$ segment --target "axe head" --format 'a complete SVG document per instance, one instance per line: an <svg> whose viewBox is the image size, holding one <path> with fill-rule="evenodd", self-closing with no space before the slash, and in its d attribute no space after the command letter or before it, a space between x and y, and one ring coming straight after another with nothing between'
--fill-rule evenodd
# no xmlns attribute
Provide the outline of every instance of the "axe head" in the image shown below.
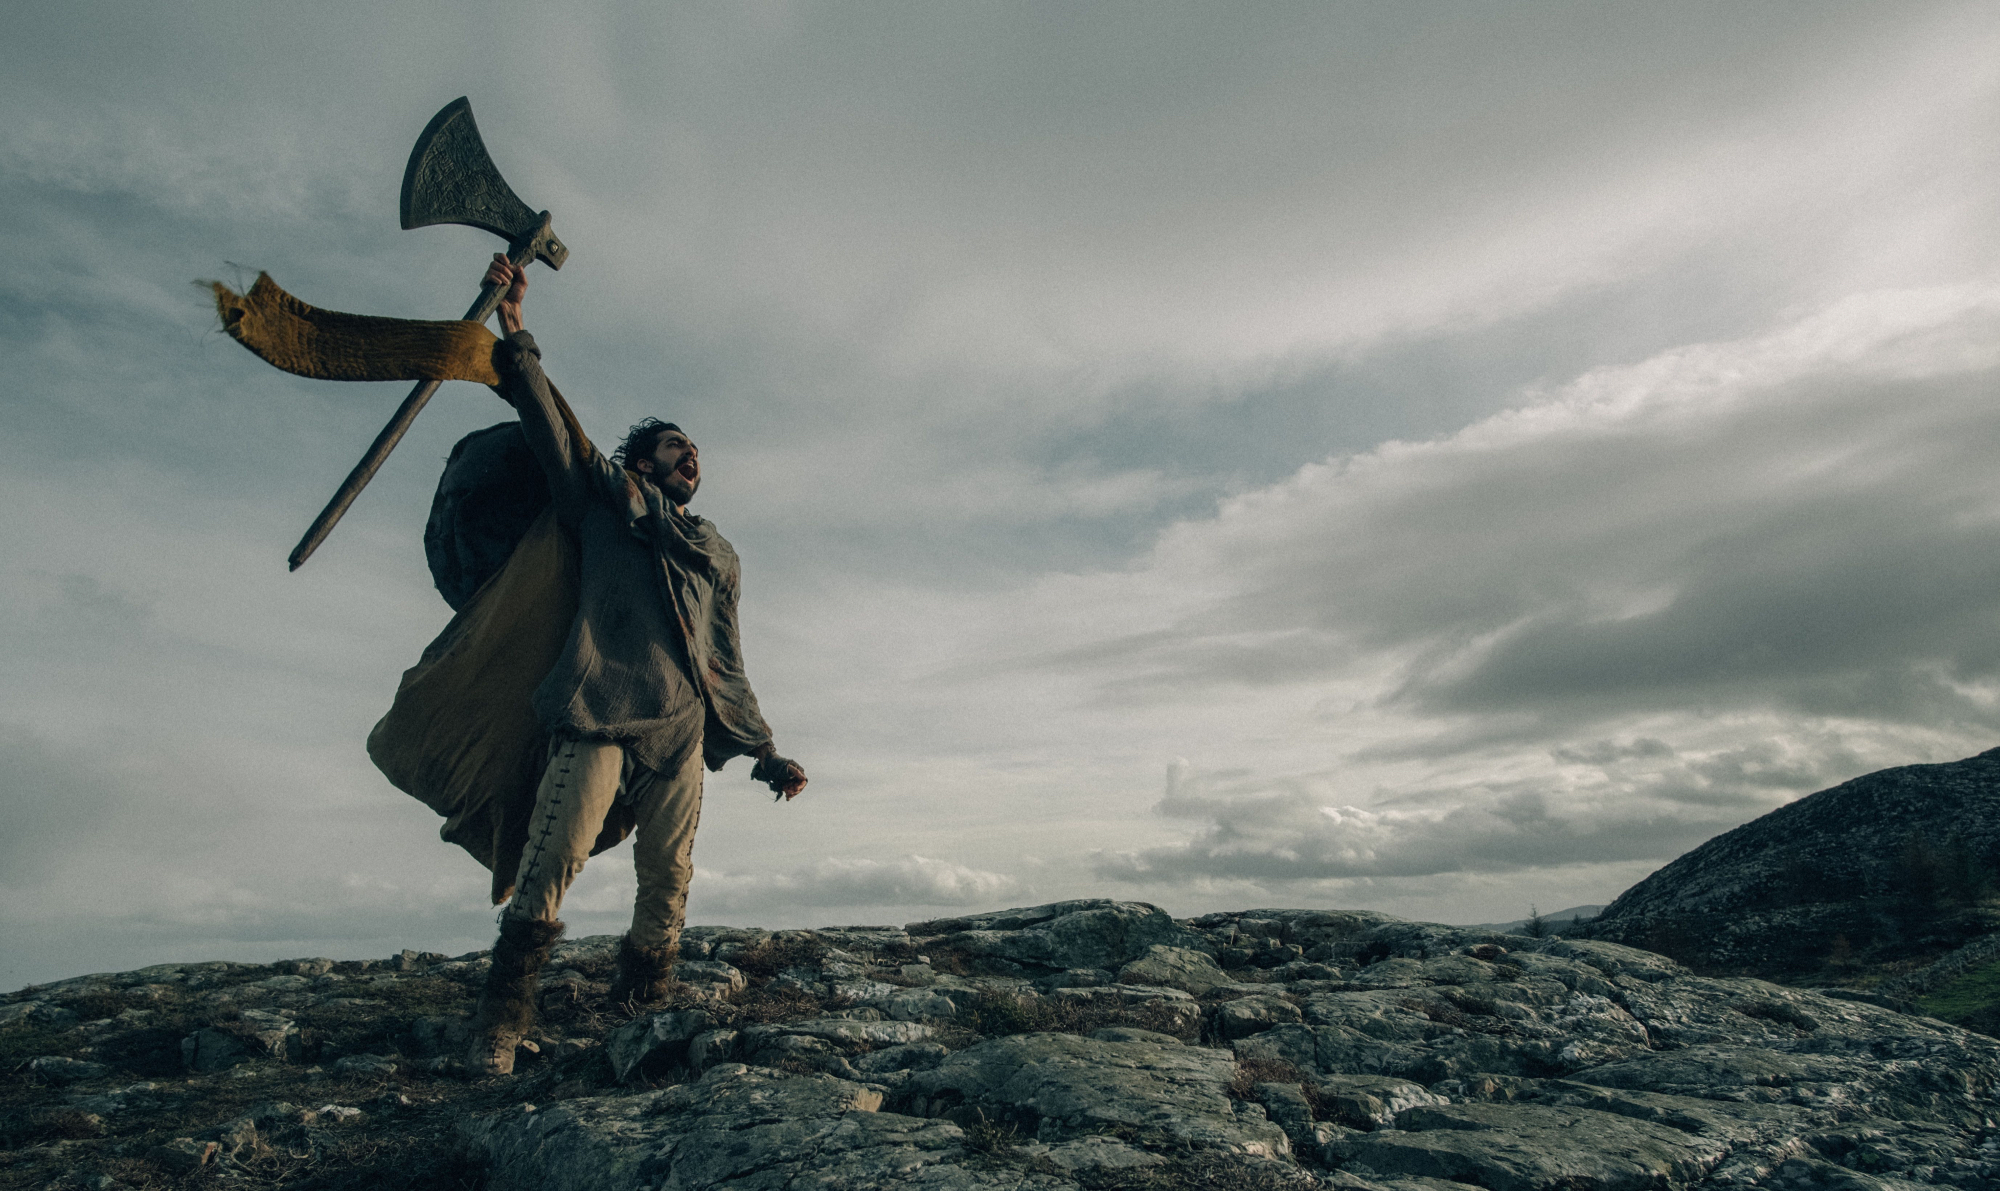
<svg viewBox="0 0 2000 1191"><path fill-rule="evenodd" d="M461 97L438 112L418 139L406 167L400 202L401 226L406 229L453 222L482 228L516 245L531 244L535 257L556 270L566 261L567 249L550 231L547 213L535 213L513 192L493 164L474 121L467 98Z"/></svg>

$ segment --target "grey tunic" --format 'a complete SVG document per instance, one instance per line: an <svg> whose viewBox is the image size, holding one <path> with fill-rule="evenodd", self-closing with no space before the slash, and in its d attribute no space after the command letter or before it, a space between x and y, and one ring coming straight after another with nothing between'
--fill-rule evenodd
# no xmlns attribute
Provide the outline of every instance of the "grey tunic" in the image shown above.
<svg viewBox="0 0 2000 1191"><path fill-rule="evenodd" d="M771 735L744 674L737 625L740 567L735 551L708 521L676 510L656 485L622 469L570 432L540 366L540 351L527 331L503 339L494 354L502 396L518 411L526 440L546 474L558 521L578 542L580 563L578 611L562 654L533 694L533 707L542 726L554 734L618 741L639 763L658 773L675 773L697 745L711 770L770 741Z"/></svg>

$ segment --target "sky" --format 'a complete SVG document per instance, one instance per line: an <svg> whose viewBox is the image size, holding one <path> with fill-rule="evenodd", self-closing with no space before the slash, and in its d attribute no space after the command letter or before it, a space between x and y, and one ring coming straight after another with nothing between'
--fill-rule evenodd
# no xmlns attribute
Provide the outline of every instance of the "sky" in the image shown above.
<svg viewBox="0 0 2000 1191"><path fill-rule="evenodd" d="M499 241L470 227L397 228L400 171L431 113L466 94L500 170L572 249L560 273L536 266L525 310L550 372L600 443L649 414L682 424L703 450L701 512L738 547L747 668L782 749L812 774L798 802L775 804L740 761L709 777L689 920L778 927L887 922L1095 895L1151 901L1177 914L1281 905L1358 908L1441 922L1493 922L1611 898L1682 851L1800 796L1881 767L1957 759L2000 741L2000 10L1989 4L1807 2L683 4L156 4L22 1L0 46L0 203L13 230L0 282L0 811L0 987L169 960L467 951L491 941L486 873L369 765L363 739L448 611L425 570L420 533L450 444L510 413L481 386L448 384L323 549L295 575L284 558L406 390L283 376L222 335L200 279L246 284L260 269L315 306L412 318L456 316ZM633 887L629 845L593 859L563 908L575 935L621 931Z"/></svg>

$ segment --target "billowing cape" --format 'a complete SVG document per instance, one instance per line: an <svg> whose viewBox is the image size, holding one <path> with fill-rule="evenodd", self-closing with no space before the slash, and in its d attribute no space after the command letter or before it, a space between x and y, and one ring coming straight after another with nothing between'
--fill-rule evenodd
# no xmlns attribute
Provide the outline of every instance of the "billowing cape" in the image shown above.
<svg viewBox="0 0 2000 1191"><path fill-rule="evenodd" d="M464 848L492 872L491 896L496 905L510 895L544 757L544 739L529 698L562 650L578 605L577 547L545 506L492 574L492 534L459 535L441 548L455 560L440 571L437 516L425 542L441 589L458 613L400 681L390 709L369 734L368 754L391 783L445 817L441 837ZM314 308L284 291L265 273L245 295L212 284L225 330L252 352L288 373L335 380L470 380L496 388L500 380L490 357L498 338L484 325L463 320L429 322L347 314ZM594 854L621 841L632 828L630 812L613 812L593 849ZM579 442L588 441L558 392L560 414ZM440 502L452 477L449 466Z"/></svg>

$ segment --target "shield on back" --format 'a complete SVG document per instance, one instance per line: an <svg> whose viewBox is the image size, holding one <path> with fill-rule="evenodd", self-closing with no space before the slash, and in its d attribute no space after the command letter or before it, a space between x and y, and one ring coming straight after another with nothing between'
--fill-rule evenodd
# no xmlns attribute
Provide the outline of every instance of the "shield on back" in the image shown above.
<svg viewBox="0 0 2000 1191"><path fill-rule="evenodd" d="M551 501L544 474L529 450L518 422L510 421L468 434L454 446L440 479L425 532L425 552L436 587L453 610L461 610L484 583L501 570L535 518Z"/></svg>

